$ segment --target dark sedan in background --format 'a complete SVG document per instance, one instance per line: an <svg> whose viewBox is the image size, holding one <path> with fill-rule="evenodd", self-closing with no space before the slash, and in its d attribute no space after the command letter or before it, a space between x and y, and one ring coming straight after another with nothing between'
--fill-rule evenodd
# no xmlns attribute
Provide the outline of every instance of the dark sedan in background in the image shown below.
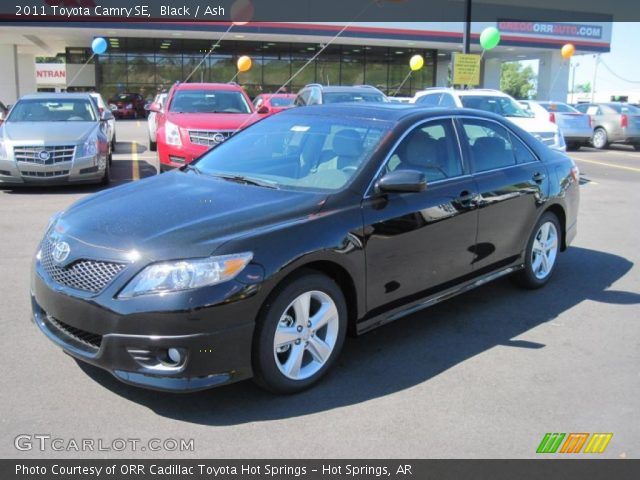
<svg viewBox="0 0 640 480"><path fill-rule="evenodd" d="M34 321L44 334L75 358L106 369L126 383L173 392L197 390L252 377L263 387L279 393L292 393L308 387L320 379L337 359L347 332L362 333L507 274L523 287L538 288L549 282L560 254L575 236L579 197L577 169L570 157L550 149L503 117L473 110L425 108L390 103L375 105L331 105L287 110L246 128L184 168L86 197L52 219L34 259L31 292Z"/></svg>

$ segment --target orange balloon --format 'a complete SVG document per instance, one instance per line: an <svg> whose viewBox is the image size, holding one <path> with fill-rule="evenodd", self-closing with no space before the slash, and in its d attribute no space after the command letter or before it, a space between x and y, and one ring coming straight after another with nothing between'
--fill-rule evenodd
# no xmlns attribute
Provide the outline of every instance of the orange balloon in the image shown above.
<svg viewBox="0 0 640 480"><path fill-rule="evenodd" d="M246 72L251 69L252 65L252 61L250 57L248 56L242 56L238 59L237 63L237 67L240 73L241 72Z"/></svg>
<svg viewBox="0 0 640 480"><path fill-rule="evenodd" d="M573 44L569 43L563 46L561 50L561 54L564 59L568 59L575 54L575 47Z"/></svg>

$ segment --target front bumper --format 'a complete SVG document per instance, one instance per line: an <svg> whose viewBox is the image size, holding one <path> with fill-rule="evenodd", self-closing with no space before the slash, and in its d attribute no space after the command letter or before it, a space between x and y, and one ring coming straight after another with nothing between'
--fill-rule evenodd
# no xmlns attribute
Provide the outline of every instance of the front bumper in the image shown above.
<svg viewBox="0 0 640 480"><path fill-rule="evenodd" d="M242 294L242 300L219 304L215 301L197 308L190 308L189 301L194 302L194 295L184 295L184 309L173 310L183 301L154 296L138 300L137 304L113 299L113 291L108 286L102 294L84 297L70 295L69 290L52 281L36 262L32 276L31 295L33 321L46 336L73 357L106 370L125 383L157 390L181 392L196 391L252 377L251 360L251 349L255 319L259 307L256 298ZM167 352L172 347L182 353L181 361L177 363L168 361ZM225 290L243 291L247 287L242 285L230 285Z"/></svg>
<svg viewBox="0 0 640 480"><path fill-rule="evenodd" d="M180 146L169 145L157 137L157 148L161 168L178 168L190 163L195 159L199 157L204 153L209 150L209 147L201 145L184 144Z"/></svg>
<svg viewBox="0 0 640 480"><path fill-rule="evenodd" d="M7 160L0 160L0 185L62 185L72 183L93 183L102 179L106 165L106 155L101 153L94 156L80 157L74 157L72 161L63 162L47 165L28 162L17 162L13 159Z"/></svg>

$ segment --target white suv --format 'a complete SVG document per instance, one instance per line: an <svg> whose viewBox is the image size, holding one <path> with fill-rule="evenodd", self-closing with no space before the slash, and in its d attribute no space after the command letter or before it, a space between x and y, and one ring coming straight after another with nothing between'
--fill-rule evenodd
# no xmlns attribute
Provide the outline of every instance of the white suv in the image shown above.
<svg viewBox="0 0 640 480"><path fill-rule="evenodd" d="M416 93L410 102L419 105L424 106L452 108L471 108L491 112L505 117L537 138L543 143L551 148L562 151L566 151L566 145L562 133L557 125L545 119L536 118L527 112L510 96L500 91L488 89L457 90L448 88L430 88Z"/></svg>

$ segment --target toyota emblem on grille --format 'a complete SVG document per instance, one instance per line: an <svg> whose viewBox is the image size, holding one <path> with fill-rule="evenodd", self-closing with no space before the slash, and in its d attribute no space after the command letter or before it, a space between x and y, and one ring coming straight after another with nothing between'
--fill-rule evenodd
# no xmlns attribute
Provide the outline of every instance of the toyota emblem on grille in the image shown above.
<svg viewBox="0 0 640 480"><path fill-rule="evenodd" d="M53 260L57 263L61 263L65 261L68 257L70 253L70 247L68 243L64 241L59 241L55 243L52 253Z"/></svg>
<svg viewBox="0 0 640 480"><path fill-rule="evenodd" d="M222 143L225 139L224 135L221 133L215 133L212 138L213 142L216 144Z"/></svg>
<svg viewBox="0 0 640 480"><path fill-rule="evenodd" d="M45 162L49 160L51 156L49 152L45 150L43 150L38 153L38 157L41 161Z"/></svg>

